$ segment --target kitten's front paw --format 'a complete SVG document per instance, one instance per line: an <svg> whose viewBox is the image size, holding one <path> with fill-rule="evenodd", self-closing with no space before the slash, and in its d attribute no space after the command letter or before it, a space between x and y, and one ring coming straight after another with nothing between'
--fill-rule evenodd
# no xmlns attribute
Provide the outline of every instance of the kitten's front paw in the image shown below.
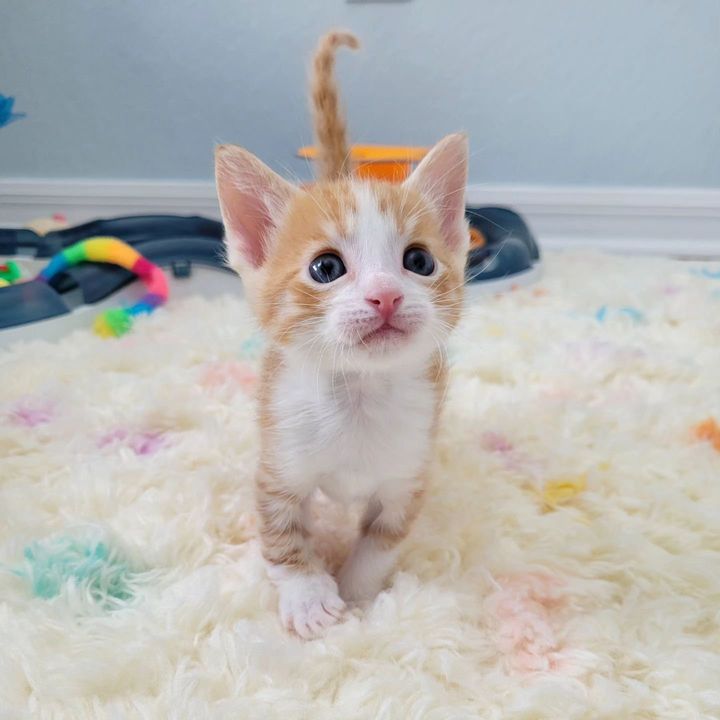
<svg viewBox="0 0 720 720"><path fill-rule="evenodd" d="M298 574L278 582L280 619L285 627L305 639L316 637L326 629L341 619L345 604L339 595L336 583L329 574Z"/></svg>

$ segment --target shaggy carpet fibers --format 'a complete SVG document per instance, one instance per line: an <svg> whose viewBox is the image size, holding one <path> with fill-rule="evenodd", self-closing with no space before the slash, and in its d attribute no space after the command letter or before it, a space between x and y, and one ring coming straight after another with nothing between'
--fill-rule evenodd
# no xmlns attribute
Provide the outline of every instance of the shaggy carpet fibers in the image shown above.
<svg viewBox="0 0 720 720"><path fill-rule="evenodd" d="M283 631L276 616L276 597L259 556L251 494L256 445L253 398L261 340L239 298L173 301L119 341L102 340L82 330L55 344L32 342L0 354L0 718L345 718L454 720L476 718L720 718L720 427L720 290L719 265L575 254L548 256L544 280L535 286L473 300L452 345L452 377L429 498L387 590L368 606L355 609L323 639L305 643ZM348 523L330 506L320 547L330 555L346 545Z"/></svg>

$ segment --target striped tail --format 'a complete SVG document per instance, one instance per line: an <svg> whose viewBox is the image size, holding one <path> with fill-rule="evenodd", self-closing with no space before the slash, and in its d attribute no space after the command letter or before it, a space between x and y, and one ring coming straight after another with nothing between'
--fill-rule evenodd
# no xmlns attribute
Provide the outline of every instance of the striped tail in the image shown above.
<svg viewBox="0 0 720 720"><path fill-rule="evenodd" d="M345 46L356 49L360 46L357 38L349 32L332 31L321 38L314 58L311 85L314 127L318 147L319 179L333 180L350 174L352 168L347 141L346 124L340 106L338 91L334 75L335 53L338 47Z"/></svg>

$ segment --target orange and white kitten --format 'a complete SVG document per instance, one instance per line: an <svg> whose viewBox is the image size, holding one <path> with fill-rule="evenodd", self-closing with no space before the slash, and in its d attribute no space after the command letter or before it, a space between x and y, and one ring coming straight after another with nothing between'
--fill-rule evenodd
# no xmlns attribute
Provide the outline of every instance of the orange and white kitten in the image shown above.
<svg viewBox="0 0 720 720"><path fill-rule="evenodd" d="M353 178L333 73L335 50L342 45L358 47L355 37L345 32L331 32L321 40L313 65L312 93L321 177L315 185L300 188L284 180L243 148L225 145L216 150L216 178L230 264L242 275L247 296L268 339L259 395L261 451L256 483L262 550L279 595L279 612L284 625L303 637L313 637L341 618L346 602L374 598L393 569L401 542L421 507L446 373L443 343L459 318L469 234L463 211L468 149L465 135L450 135L437 144L404 183L392 184ZM308 505L316 489L341 502L361 501L365 506L359 536L336 581L311 550Z"/></svg>

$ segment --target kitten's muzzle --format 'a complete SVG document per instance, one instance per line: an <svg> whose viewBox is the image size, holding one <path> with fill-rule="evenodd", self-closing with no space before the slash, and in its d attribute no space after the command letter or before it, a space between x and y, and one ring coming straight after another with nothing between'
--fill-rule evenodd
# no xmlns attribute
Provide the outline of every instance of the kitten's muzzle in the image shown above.
<svg viewBox="0 0 720 720"><path fill-rule="evenodd" d="M365 299L368 304L378 315L382 319L384 323L388 323L399 309L404 298L403 294L397 290L389 288L385 288L368 294Z"/></svg>

